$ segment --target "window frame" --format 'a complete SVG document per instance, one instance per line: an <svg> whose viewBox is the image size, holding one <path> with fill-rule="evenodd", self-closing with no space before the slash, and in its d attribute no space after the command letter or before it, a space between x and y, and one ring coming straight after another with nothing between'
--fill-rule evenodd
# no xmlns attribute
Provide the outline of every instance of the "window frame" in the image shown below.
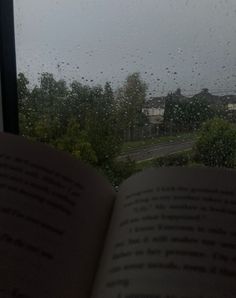
<svg viewBox="0 0 236 298"><path fill-rule="evenodd" d="M0 3L0 106L0 131L2 131L17 134L19 133L19 126L17 86L16 56L15 49L14 17L14 7L13 0L1 0Z"/></svg>

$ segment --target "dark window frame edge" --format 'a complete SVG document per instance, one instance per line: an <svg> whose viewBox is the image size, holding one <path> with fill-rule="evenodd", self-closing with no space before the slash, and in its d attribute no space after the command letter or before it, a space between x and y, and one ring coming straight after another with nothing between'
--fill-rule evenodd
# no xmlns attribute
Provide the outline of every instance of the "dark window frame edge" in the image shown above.
<svg viewBox="0 0 236 298"><path fill-rule="evenodd" d="M14 5L13 0L0 0L0 77L1 97L3 124L3 131L15 134L19 133L18 99L17 92L17 82L16 59L15 46L14 13Z"/></svg>

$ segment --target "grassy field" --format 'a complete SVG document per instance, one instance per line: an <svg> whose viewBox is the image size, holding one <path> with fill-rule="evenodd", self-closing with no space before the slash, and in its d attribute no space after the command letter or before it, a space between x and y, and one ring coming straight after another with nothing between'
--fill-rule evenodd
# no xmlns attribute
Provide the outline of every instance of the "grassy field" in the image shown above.
<svg viewBox="0 0 236 298"><path fill-rule="evenodd" d="M136 167L137 171L141 171L147 168L152 167L156 167L155 163L153 162L163 157L160 157L158 158L154 158L141 161L136 162ZM192 149L188 149L186 150L185 150L177 152L170 154L169 154L165 156L164 157L165 158L169 159L170 158L173 156L177 157L180 154L186 154L190 153L191 155ZM188 166L194 166L195 164L196 163L192 162L193 161L189 162ZM178 164L174 165L172 166L178 166Z"/></svg>
<svg viewBox="0 0 236 298"><path fill-rule="evenodd" d="M154 159L150 159L148 160L137 162L136 163L136 167L137 171L141 171L145 169L153 166Z"/></svg>
<svg viewBox="0 0 236 298"><path fill-rule="evenodd" d="M158 144L170 142L185 141L189 141L193 140L197 138L197 133L185 133L187 134L182 134L175 136L165 136L153 138L148 139L139 141L126 142L123 144L122 153L125 153L136 149L148 147L152 145L156 145Z"/></svg>

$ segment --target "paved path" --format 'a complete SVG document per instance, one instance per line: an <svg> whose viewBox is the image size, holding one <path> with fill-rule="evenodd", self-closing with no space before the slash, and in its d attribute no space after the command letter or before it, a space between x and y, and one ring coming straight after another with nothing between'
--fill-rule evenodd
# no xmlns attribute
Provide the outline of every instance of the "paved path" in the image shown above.
<svg viewBox="0 0 236 298"><path fill-rule="evenodd" d="M127 153L121 155L118 159L120 160L124 160L129 156L131 160L140 161L155 158L166 155L189 149L193 148L194 141L188 141L184 142L172 142L164 143L143 148L133 150Z"/></svg>

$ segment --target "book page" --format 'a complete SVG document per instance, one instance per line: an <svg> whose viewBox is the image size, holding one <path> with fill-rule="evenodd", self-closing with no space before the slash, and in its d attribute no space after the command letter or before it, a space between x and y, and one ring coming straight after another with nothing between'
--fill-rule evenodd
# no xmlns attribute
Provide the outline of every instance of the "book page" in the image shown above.
<svg viewBox="0 0 236 298"><path fill-rule="evenodd" d="M128 179L121 187L115 206L111 225L99 272L94 287L93 298L208 298L236 298L236 172L232 170L168 168L165 169L151 169Z"/></svg>
<svg viewBox="0 0 236 298"><path fill-rule="evenodd" d="M29 142L22 138L5 134L0 134L0 282L0 298L7 298L13 297L22 298L88 298L102 248L114 200L114 194L110 185L93 170L65 154L52 149L48 146Z"/></svg>

